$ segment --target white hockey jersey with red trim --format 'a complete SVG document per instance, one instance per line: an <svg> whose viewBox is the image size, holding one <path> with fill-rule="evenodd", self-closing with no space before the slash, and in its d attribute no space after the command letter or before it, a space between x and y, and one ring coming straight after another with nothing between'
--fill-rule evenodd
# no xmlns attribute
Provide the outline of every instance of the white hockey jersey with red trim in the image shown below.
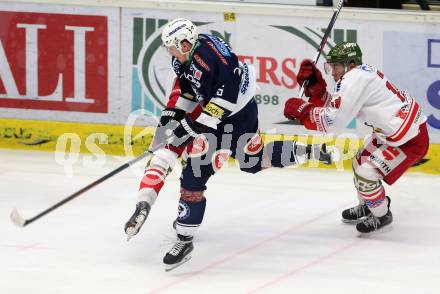
<svg viewBox="0 0 440 294"><path fill-rule="evenodd" d="M426 121L426 118L417 102L409 94L404 91L398 91L386 78L381 72L370 66L363 64L347 72L335 85L335 90L328 107L315 107L310 114L310 120L316 124L317 130L324 132L331 132L345 128L349 123L355 117L366 125L371 126L378 137L386 140L386 144L393 146L400 146L418 134L419 130L419 125Z"/></svg>

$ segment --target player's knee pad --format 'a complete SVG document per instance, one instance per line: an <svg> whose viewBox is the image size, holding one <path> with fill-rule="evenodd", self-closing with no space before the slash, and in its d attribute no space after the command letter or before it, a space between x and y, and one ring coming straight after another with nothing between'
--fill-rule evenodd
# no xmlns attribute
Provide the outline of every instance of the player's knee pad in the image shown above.
<svg viewBox="0 0 440 294"><path fill-rule="evenodd" d="M166 176L171 171L175 164L177 160L177 155L173 151L163 148L154 152L154 154L148 163L146 168L142 179L139 186L138 197L138 201L147 201L151 207L154 203L160 190L163 187Z"/></svg>
<svg viewBox="0 0 440 294"><path fill-rule="evenodd" d="M362 200L371 208L377 207L384 201L385 197L385 191L381 181L382 178L380 174L374 167L367 163L359 164L355 158L352 165L354 173L354 184L358 192L358 197Z"/></svg>
<svg viewBox="0 0 440 294"><path fill-rule="evenodd" d="M177 154L174 152L170 150L165 148L161 148L161 149L155 151L153 156L149 162L148 167L149 168L157 168L169 173L177 162Z"/></svg>
<svg viewBox="0 0 440 294"><path fill-rule="evenodd" d="M179 201L178 214L176 225L176 230L178 234L186 236L192 236L200 225L203 220L206 204L206 199L203 195L203 191L189 191L182 188L181 191L181 197Z"/></svg>
<svg viewBox="0 0 440 294"><path fill-rule="evenodd" d="M359 164L355 158L352 163L352 166L354 174L354 184L357 190L363 192L361 191L366 191L374 189L381 185L381 176L373 166L367 163Z"/></svg>

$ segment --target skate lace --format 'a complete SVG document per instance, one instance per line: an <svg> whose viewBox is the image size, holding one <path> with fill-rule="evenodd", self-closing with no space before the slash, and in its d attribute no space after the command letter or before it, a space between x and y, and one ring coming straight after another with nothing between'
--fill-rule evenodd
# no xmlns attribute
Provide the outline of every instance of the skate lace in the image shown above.
<svg viewBox="0 0 440 294"><path fill-rule="evenodd" d="M352 208L350 208L350 214L355 215L358 217L362 215L365 215L365 209L364 205L359 205L357 206L356 206Z"/></svg>
<svg viewBox="0 0 440 294"><path fill-rule="evenodd" d="M183 249L187 243L191 243L187 241L178 241L169 252L169 254L174 255L172 256L177 256Z"/></svg>
<svg viewBox="0 0 440 294"><path fill-rule="evenodd" d="M378 229L377 228L380 223L379 219L375 217L375 216L371 214L367 219L363 222L366 227L370 227L370 226L374 228L374 229Z"/></svg>

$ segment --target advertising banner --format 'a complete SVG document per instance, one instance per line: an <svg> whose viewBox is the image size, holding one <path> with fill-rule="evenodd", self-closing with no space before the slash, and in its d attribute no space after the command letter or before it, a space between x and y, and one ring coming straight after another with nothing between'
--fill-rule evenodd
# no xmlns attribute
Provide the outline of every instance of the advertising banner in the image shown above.
<svg viewBox="0 0 440 294"><path fill-rule="evenodd" d="M46 5L35 5L2 3L0 7L0 109L2 117L49 119L68 121L114 121L109 115L112 111L110 101L116 102L119 96L118 67L119 57L117 32L119 27L116 9L104 8L65 7Z"/></svg>
<svg viewBox="0 0 440 294"><path fill-rule="evenodd" d="M295 80L301 62L307 58L313 58L330 18L316 17L298 17L208 12L182 12L169 10L24 4L0 3L0 118L38 119L100 123L125 124L133 111L139 114L146 112L158 116L166 103L167 95L173 74L169 55L161 46L160 34L163 27L168 21L177 17L183 17L193 20L198 26L200 32L219 36L229 43L242 61L255 66L258 88L255 98L259 106L260 127L263 132L277 134L305 134L312 133L286 120L283 115L283 106L287 99L298 95L300 86ZM440 142L438 134L440 125L439 103L440 37L433 32L440 31L440 24L406 23L393 21L347 20L341 18L336 23L318 65L322 71L326 53L337 43L343 41L356 41L362 49L364 62L381 69L399 89L406 89L419 101L428 117L429 130L433 144ZM338 135L349 135L363 136L371 130L354 119ZM140 116L134 123L138 125L155 125L156 121ZM330 75L324 75L330 92L335 83Z"/></svg>
<svg viewBox="0 0 440 294"><path fill-rule="evenodd" d="M308 19L306 24L300 20L295 20L281 17L241 15L234 21L227 21L223 13L206 13L202 15L195 13L183 15L176 12L162 11L149 12L145 11L142 15L139 10L124 9L122 20L123 27L122 42L123 46L122 51L123 76L126 80L122 82L124 94L131 91L132 103L132 110L143 109L158 115L166 103L167 98L166 93L169 82L173 74L169 55L161 46L160 34L162 26L174 17L183 17L190 18L198 25L200 32L219 36L231 45L241 61L251 64L256 68L259 89L255 97L259 107L260 128L266 132L279 133L288 132L292 133L305 132L303 126L295 127L283 117L283 107L287 98L297 95L300 87L296 81L296 74L302 61L306 58L312 58L319 43L326 25L323 20L312 20ZM329 44L329 48L337 41L349 40L356 41L357 37L357 30L350 30L336 29L333 33L333 38ZM327 76L327 81L332 85L331 77ZM324 58L322 58L318 64L322 67ZM355 121L347 127L354 128Z"/></svg>
<svg viewBox="0 0 440 294"><path fill-rule="evenodd" d="M440 34L425 33L392 32L388 31L384 33L384 70L389 78L402 90L406 89L412 95L417 99L428 118L427 122L430 134L430 138L432 142L440 143Z"/></svg>
<svg viewBox="0 0 440 294"><path fill-rule="evenodd" d="M174 11L122 9L122 68L123 74L122 91L130 94L132 111L142 109L158 116L166 101L169 80L173 75L169 54L161 47L160 33L164 24L177 17L189 18L198 25L200 32L219 36L229 43L241 60L253 65L257 72L258 93L255 97L259 107L260 128L266 133L300 134L311 133L300 126L293 125L283 117L283 105L288 98L298 95L300 86L295 80L301 62L307 58L313 58L329 21L325 18L272 16L244 14L181 12ZM383 70L388 76L389 62L400 62L415 58L418 64L423 64L432 77L439 76L435 61L439 58L437 53L433 53L440 45L434 41L439 38L430 37L431 43L431 58L434 62L432 66L427 66L427 51L422 55L416 55L408 50L397 49L393 40L387 41L390 34L399 39L397 32L423 34L428 27L440 29L440 25L361 20L351 21L341 19L336 23L322 56L317 65L322 71L326 53L337 43L343 41L353 41L358 43L362 49L364 62ZM425 94L434 81L433 77L431 83L406 80L402 82L404 87L412 91L423 106L427 105L427 115L432 114L431 122L436 117L431 110L438 111L437 104ZM336 135L350 134L362 137L371 132L370 128L354 120L346 128ZM330 92L335 84L330 75L324 75ZM389 54L393 55L391 61L387 61ZM436 83L430 92L435 92ZM405 48L413 48L409 43ZM389 78L393 79L393 70Z"/></svg>

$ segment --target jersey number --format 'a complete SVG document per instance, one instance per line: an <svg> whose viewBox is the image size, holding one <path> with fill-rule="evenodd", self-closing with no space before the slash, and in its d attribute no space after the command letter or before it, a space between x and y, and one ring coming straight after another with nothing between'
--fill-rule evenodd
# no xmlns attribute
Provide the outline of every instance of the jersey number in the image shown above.
<svg viewBox="0 0 440 294"><path fill-rule="evenodd" d="M403 102L405 101L405 98L395 86L388 81L386 81L386 87L394 94ZM384 74L382 72L378 71L377 70L377 75L382 79L384 79Z"/></svg>

